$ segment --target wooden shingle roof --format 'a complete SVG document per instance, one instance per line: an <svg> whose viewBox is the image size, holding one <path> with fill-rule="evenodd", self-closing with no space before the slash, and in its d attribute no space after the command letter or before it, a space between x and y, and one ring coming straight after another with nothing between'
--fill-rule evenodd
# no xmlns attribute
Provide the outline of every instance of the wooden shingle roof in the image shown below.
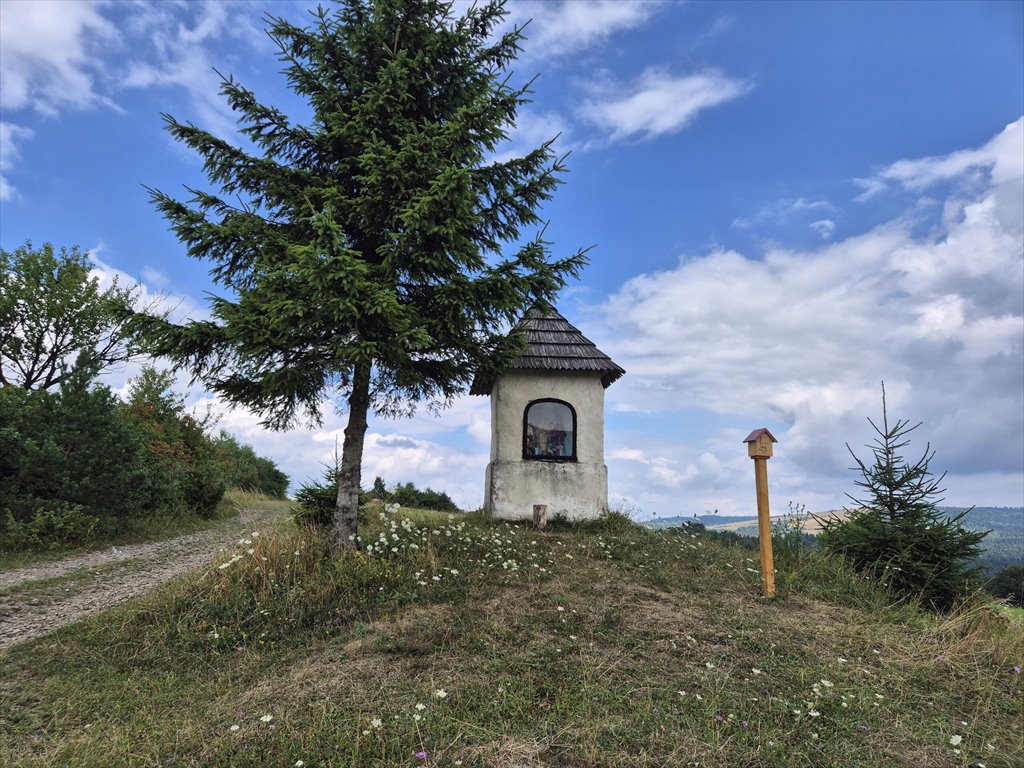
<svg viewBox="0 0 1024 768"><path fill-rule="evenodd" d="M606 388L624 374L625 370L615 363L553 308L545 309L535 306L528 310L517 327L526 333L527 347L520 357L509 367L514 370L535 370L600 373L602 385ZM489 395L494 381L477 376L471 385L470 395Z"/></svg>

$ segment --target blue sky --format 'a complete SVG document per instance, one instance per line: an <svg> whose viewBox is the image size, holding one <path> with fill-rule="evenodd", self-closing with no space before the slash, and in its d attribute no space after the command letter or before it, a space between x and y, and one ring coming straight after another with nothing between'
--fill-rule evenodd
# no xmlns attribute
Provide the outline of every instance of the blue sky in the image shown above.
<svg viewBox="0 0 1024 768"><path fill-rule="evenodd" d="M919 3L510 2L512 20L532 19L516 78L541 74L504 151L517 152L561 132L558 147L571 152L567 181L544 212L557 253L595 244L588 269L560 298L559 309L629 372L608 390L606 450L612 501L638 514L749 513L753 507L752 469L740 440L753 428L767 425L780 440L769 471L774 512L793 502L817 511L840 506L853 481L846 441L863 456L869 417L880 415L880 380L886 380L891 414L923 423L910 450L936 449L933 468L947 469L947 501L954 504L1024 505L1024 4L1017 2ZM174 193L184 184L204 187L200 164L162 131L162 111L237 139L233 117L217 93L216 67L298 118L307 111L287 90L260 20L266 11L300 22L310 5L303 2L61 2L1 0L0 22L0 245L10 250L28 240L89 248L104 280L117 274L195 316L202 315L210 265L190 260L149 203L143 185ZM372 422L363 474L446 489L464 506L481 503L489 433L488 400L466 396L438 416ZM221 414L221 424L279 462L296 483L316 476L344 426L338 415L313 432L265 433L251 414L228 408L194 385L189 402ZM134 369L107 378L119 390Z"/></svg>

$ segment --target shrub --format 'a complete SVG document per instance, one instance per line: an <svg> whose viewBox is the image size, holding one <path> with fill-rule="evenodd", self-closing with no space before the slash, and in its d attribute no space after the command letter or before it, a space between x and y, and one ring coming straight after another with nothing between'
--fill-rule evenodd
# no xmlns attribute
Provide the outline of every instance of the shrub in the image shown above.
<svg viewBox="0 0 1024 768"><path fill-rule="evenodd" d="M916 463L909 464L899 453L910 443L906 436L919 426L899 419L890 427L888 422L883 384L883 419L881 428L868 419L878 436L872 445L873 463L869 466L850 451L861 477L856 483L862 490L864 498L850 497L858 506L848 512L847 520L825 520L819 542L829 551L842 553L858 572L871 572L900 596L920 599L926 607L945 611L973 590L978 568L972 564L980 551L979 543L988 532L967 530L961 522L969 509L949 517L939 509L942 476L934 478L928 467L935 454L928 445Z"/></svg>
<svg viewBox="0 0 1024 768"><path fill-rule="evenodd" d="M394 490L387 495L383 500L396 502L404 506L421 508L447 512L456 512L460 510L446 492L433 491L430 487L420 491L412 482L396 485Z"/></svg>
<svg viewBox="0 0 1024 768"><path fill-rule="evenodd" d="M58 501L37 503L29 518L23 522L15 519L10 510L6 510L3 534L8 548L16 550L79 546L89 543L99 521L95 516L88 514L81 505Z"/></svg>
<svg viewBox="0 0 1024 768"><path fill-rule="evenodd" d="M294 496L298 504L293 514L295 521L302 526L308 524L324 527L332 526L337 493L337 478L340 466L336 455L333 464L325 465L320 481L310 481L301 486ZM412 483L398 484L393 491L387 491L384 480L377 476L370 491L360 491L360 504L364 505L374 500L398 504L402 507L409 507L446 512L459 512L459 508L446 493L430 489L420 490Z"/></svg>
<svg viewBox="0 0 1024 768"><path fill-rule="evenodd" d="M289 480L288 476L281 472L271 460L257 455L252 447L239 443L234 437L222 431L215 442L225 467L225 478L228 486L279 498L283 498L287 490Z"/></svg>
<svg viewBox="0 0 1024 768"><path fill-rule="evenodd" d="M107 387L92 386L79 367L68 378L58 393L43 391L26 392L7 387L0 389L0 428L3 432L3 480L0 484L0 509L10 510L15 520L26 523L33 519L40 504L64 502L83 506L89 514L99 518L140 515L150 509L155 499L155 492L148 480L144 438L137 432L120 403Z"/></svg>

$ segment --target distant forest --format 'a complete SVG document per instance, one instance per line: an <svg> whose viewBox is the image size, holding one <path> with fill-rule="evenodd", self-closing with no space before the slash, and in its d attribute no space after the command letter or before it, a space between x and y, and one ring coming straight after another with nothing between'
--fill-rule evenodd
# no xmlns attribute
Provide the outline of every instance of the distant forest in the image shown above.
<svg viewBox="0 0 1024 768"><path fill-rule="evenodd" d="M979 563L988 576L992 576L1005 567L1012 565L1024 565L1024 507L974 507L964 519L966 527L975 530L989 530L990 532L983 540L984 553L979 559ZM752 525L736 528L736 534L757 537L756 516L725 516L714 514L703 514L690 517L681 516L647 521L646 525L655 528L666 528L694 522L710 526L751 521ZM964 507L939 507L946 513L952 515L962 512Z"/></svg>
<svg viewBox="0 0 1024 768"><path fill-rule="evenodd" d="M974 507L965 518L966 527L976 530L989 530L990 532L981 543L984 548L984 554L978 560L988 575L993 575L1003 568L1012 565L1024 565L1024 507ZM942 507L948 514L955 514L962 512L963 508Z"/></svg>

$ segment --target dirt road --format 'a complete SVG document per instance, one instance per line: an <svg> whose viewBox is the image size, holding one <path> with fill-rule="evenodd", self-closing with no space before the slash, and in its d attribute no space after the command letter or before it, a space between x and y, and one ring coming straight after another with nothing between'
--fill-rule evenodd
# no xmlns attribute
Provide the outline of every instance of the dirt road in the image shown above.
<svg viewBox="0 0 1024 768"><path fill-rule="evenodd" d="M213 528L162 541L124 546L73 556L53 562L0 572L0 652L20 642L49 633L62 626L103 611L144 593L180 574L208 563L224 548L233 549L239 539L280 520L287 507L279 501L243 508L237 517L223 522Z"/></svg>

